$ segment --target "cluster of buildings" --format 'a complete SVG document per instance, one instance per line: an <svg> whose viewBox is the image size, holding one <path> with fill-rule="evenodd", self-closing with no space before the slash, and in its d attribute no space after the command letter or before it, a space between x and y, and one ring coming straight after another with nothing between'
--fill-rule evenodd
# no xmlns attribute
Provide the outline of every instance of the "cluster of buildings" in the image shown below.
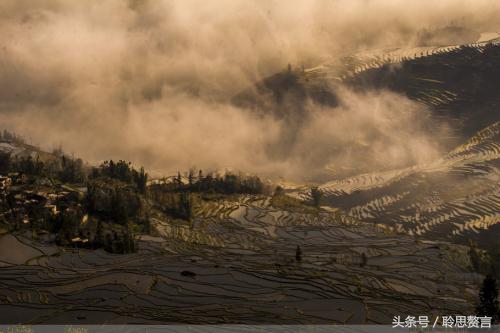
<svg viewBox="0 0 500 333"><path fill-rule="evenodd" d="M34 219L44 216L53 216L60 213L60 205L69 207L72 200L70 191L59 191L53 186L33 184L31 184L26 176L20 173L10 173L7 175L0 175L0 197L3 217L9 220L14 221L18 224L29 224Z"/></svg>

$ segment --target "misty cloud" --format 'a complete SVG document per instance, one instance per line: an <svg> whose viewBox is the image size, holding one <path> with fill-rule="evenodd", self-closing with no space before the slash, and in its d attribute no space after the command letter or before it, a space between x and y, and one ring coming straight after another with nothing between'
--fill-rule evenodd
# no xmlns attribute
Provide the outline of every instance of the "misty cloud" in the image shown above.
<svg viewBox="0 0 500 333"><path fill-rule="evenodd" d="M383 168L424 161L436 155L440 147L425 130L428 119L419 107L403 97L388 93L361 95L339 89L343 104L337 108L325 108L312 103L307 106L310 115L297 130L294 143L284 157L273 158L268 150L279 141L287 124L273 118L254 114L237 108L229 102L234 95L261 79L285 68L287 63L309 66L362 49L427 43L424 36L437 40L435 31L445 30L455 42L463 35L464 43L482 31L500 31L498 17L500 5L497 1L436 1L432 3L417 1L275 1L265 2L231 1L112 1L87 3L51 0L32 1L8 0L0 3L0 127L10 128L47 148L62 144L64 149L93 162L111 158L122 158L144 165L158 174L174 172L194 166L206 169L231 168L268 175L304 179L303 173L321 174L326 166L341 170L367 165ZM459 25L459 37L448 27ZM362 146L368 147L364 154L359 153Z"/></svg>

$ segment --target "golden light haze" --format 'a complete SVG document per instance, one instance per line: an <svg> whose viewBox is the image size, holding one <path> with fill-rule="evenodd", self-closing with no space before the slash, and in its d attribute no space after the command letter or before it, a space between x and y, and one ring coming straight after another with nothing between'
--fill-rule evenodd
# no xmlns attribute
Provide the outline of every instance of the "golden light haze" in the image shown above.
<svg viewBox="0 0 500 333"><path fill-rule="evenodd" d="M310 104L311 118L305 121L284 158L275 159L265 149L279 138L283 123L271 117L260 117L231 105L230 100L234 95L261 79L286 68L287 64L311 66L360 50L420 44L470 42L479 38L480 32L500 32L500 2L496 1L242 1L176 1L127 1L5 0L0 3L0 127L12 130L45 147L55 147L61 144L65 150L92 162L113 158L131 160L159 174L168 174L194 166L205 169L231 168L249 172L300 179L309 171L313 174L328 165L356 165L361 160L376 167L393 167L433 159L440 151L439 143L423 130L427 118L413 102L391 93L356 95L348 91L340 92L345 98L344 106L331 110ZM351 156L343 147L362 140L373 147L373 156ZM431 32L451 25L461 27L461 35L437 36L422 34L423 28ZM410 138L404 133L414 133Z"/></svg>

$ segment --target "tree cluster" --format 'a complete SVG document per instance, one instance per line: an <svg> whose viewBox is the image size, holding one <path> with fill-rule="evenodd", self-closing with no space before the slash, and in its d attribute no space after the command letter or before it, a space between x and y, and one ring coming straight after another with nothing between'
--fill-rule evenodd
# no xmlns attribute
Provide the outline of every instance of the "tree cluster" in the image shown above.
<svg viewBox="0 0 500 333"><path fill-rule="evenodd" d="M496 324L500 322L500 311L498 297L498 290L496 281L497 280L490 275L487 275L482 284L479 294L479 302L476 308L476 312L478 316L487 316L492 318L492 324Z"/></svg>
<svg viewBox="0 0 500 333"><path fill-rule="evenodd" d="M321 202L322 194L321 189L320 191L318 187L315 187L311 188L311 193L312 203L315 207L319 207Z"/></svg>
<svg viewBox="0 0 500 333"><path fill-rule="evenodd" d="M38 158L40 157L33 158L30 156L26 157L22 157L13 159L10 163L11 166L10 169L11 172L18 172L23 173L28 175L39 176L46 175L45 164Z"/></svg>
<svg viewBox="0 0 500 333"><path fill-rule="evenodd" d="M196 203L196 195L186 192L176 192L162 191L157 187L151 190L151 195L153 199L157 204L162 211L170 216L188 221L191 221L194 216L194 207Z"/></svg>
<svg viewBox="0 0 500 333"><path fill-rule="evenodd" d="M205 176L200 169L196 177L192 169L187 176L187 182L185 182L179 173L175 179L172 182L157 184L153 186L159 188L163 191L178 192L213 193L228 194L262 194L266 192L267 188L263 181L258 176L228 173L227 173L222 176L210 173Z"/></svg>
<svg viewBox="0 0 500 333"><path fill-rule="evenodd" d="M11 170L11 158L9 153L5 152L0 152L0 174L4 175L10 172Z"/></svg>
<svg viewBox="0 0 500 333"><path fill-rule="evenodd" d="M102 179L89 181L87 185L86 206L89 213L102 219L109 220L121 225L126 225L131 220L138 221L141 210L141 199L139 194L135 188L109 179Z"/></svg>
<svg viewBox="0 0 500 333"><path fill-rule="evenodd" d="M0 174L7 174L11 172L22 173L30 176L41 177L48 177L59 180L65 183L84 183L86 179L86 172L84 164L81 159L75 159L62 155L54 159L49 159L45 162L41 160L39 156L34 157L30 156L13 157L8 153L4 152L0 152Z"/></svg>
<svg viewBox="0 0 500 333"><path fill-rule="evenodd" d="M134 238L133 233L129 224L126 225L124 229L120 233L115 230L111 232L105 232L103 224L100 220L97 224L94 240L93 238L93 248L102 248L106 251L112 253L116 253L120 254L136 252L136 247Z"/></svg>
<svg viewBox="0 0 500 333"><path fill-rule="evenodd" d="M10 132L7 130L2 130L4 131L0 131L0 139L1 141L18 143L20 144L24 144L25 142L24 138L12 132Z"/></svg>
<svg viewBox="0 0 500 333"><path fill-rule="evenodd" d="M148 176L143 167L137 170L132 167L131 163L120 160L117 162L111 161L106 161L97 168L93 168L91 174L92 178L107 177L120 180L121 181L130 184L134 184L140 192L144 193L146 189Z"/></svg>

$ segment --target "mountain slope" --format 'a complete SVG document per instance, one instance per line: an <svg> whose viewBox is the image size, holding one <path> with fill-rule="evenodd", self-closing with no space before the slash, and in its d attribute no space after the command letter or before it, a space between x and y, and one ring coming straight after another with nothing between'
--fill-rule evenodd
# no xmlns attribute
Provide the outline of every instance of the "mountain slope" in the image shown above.
<svg viewBox="0 0 500 333"><path fill-rule="evenodd" d="M470 238L485 239L487 232L499 232L500 220L500 122L497 122L478 132L464 144L458 147L442 158L429 164L386 172L367 174L327 183L320 187L325 205L341 208L355 219L380 225L391 230L437 239L452 239L458 241L465 241ZM297 194L307 199L307 192L303 191Z"/></svg>
<svg viewBox="0 0 500 333"><path fill-rule="evenodd" d="M308 127L317 117L318 113L336 115L326 119L334 125L337 118L340 122L346 114L352 116L348 123L339 130L350 129L352 134L359 130L359 135L346 136L338 140L328 139L332 144L323 146L318 158L315 154L307 166L317 176L316 180L323 181L333 174L337 177L345 177L372 171L374 164L377 169L391 173L390 168L409 167L417 160L413 155L396 166L384 166L385 160L380 163L373 147L368 142L377 142L384 146L382 150L390 150L392 141L388 140L394 133L387 133L373 125L372 132L364 131L365 127L358 126L365 119L356 120L357 108L368 109L380 100L394 102L382 106L392 110L398 108L400 104L409 100L415 102L404 106L410 114L415 114L414 127L401 125L401 129L409 127L404 134L410 136L417 143L420 136L436 145L435 150L447 151L462 144L478 131L500 120L500 38L485 42L463 45L433 47L399 48L372 51L351 55L313 68L298 70L290 69L267 78L234 98L234 103L253 112L271 114L283 121L282 140L270 145L269 157L280 161L294 158L294 148L301 145L301 134L307 133ZM333 162L337 161L336 167L328 162L320 166L316 161L328 160L323 156L329 156ZM356 162L346 162L349 158L333 159L337 155L343 157L356 156ZM364 101L366 97L365 103L353 104L352 100Z"/></svg>

